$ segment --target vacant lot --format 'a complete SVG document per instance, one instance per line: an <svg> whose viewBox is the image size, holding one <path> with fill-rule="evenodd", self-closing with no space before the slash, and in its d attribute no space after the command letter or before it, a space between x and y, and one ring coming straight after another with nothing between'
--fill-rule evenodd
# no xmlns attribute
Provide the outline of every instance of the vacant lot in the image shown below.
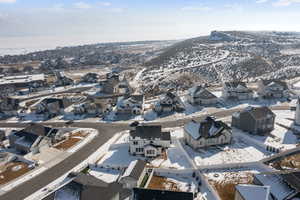
<svg viewBox="0 0 300 200"><path fill-rule="evenodd" d="M285 169L300 169L300 153L297 154L293 155L292 155L285 158L283 160L277 161L273 163L270 164L275 168L280 170Z"/></svg>
<svg viewBox="0 0 300 200"><path fill-rule="evenodd" d="M224 200L233 200L235 196L235 186L239 184L251 184L253 181L253 174L249 172L226 172L221 174L217 173L215 174L211 174L209 178L209 182L214 188L218 193L221 199Z"/></svg>
<svg viewBox="0 0 300 200"><path fill-rule="evenodd" d="M3 184L7 183L24 174L30 171L31 170L28 166L28 164L21 162L10 162L12 163L8 163L1 167L0 172L0 185Z"/></svg>
<svg viewBox="0 0 300 200"><path fill-rule="evenodd" d="M148 189L154 189L163 190L180 191L180 189L178 188L176 183L169 180L165 177L155 176L153 176L148 186Z"/></svg>
<svg viewBox="0 0 300 200"><path fill-rule="evenodd" d="M54 146L54 148L61 150L67 150L72 147L76 145L78 142L82 140L89 135L89 133L84 131L78 131L76 132L75 132L71 134L63 141Z"/></svg>

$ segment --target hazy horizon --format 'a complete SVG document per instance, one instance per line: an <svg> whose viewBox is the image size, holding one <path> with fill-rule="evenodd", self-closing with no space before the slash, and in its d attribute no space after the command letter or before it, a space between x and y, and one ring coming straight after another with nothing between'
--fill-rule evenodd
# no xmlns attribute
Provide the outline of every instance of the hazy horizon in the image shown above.
<svg viewBox="0 0 300 200"><path fill-rule="evenodd" d="M300 0L242 0L238 1L230 0L218 0L214 1L204 0L200 1L194 0L156 0L144 2L133 0L109 0L105 1L93 0L45 0L41 1L33 0L0 0L0 49L18 49L22 48L31 49L50 49L59 46L65 46L109 42L141 41L150 40L169 40L190 38L208 34L213 30L219 30L280 31L300 31L300 24L297 22L300 17Z"/></svg>

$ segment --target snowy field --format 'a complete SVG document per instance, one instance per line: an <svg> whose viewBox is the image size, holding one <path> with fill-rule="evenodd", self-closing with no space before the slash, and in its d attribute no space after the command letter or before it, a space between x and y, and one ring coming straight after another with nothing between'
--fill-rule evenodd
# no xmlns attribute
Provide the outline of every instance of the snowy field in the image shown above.
<svg viewBox="0 0 300 200"><path fill-rule="evenodd" d="M176 147L172 147L168 149L167 150L167 159L165 160L161 158L157 158L151 161L151 164L155 167L164 168L169 169L167 168L174 169L181 169L192 168L182 151L178 148Z"/></svg>
<svg viewBox="0 0 300 200"><path fill-rule="evenodd" d="M93 167L91 166L89 171L88 173L93 176L107 183L111 183L117 181L118 177L120 176L121 172L122 171L108 168Z"/></svg>
<svg viewBox="0 0 300 200"><path fill-rule="evenodd" d="M214 147L210 147L206 149L200 150L197 152L190 147L186 145L184 145L184 147L190 156L195 162L198 166L207 165L218 165L234 163L239 163L259 161L267 156L266 154L255 147L250 145L244 141L241 140L237 138L233 138L232 143L228 145L218 146Z"/></svg>
<svg viewBox="0 0 300 200"><path fill-rule="evenodd" d="M128 151L129 149L129 145L125 143L122 145L121 145L117 148L112 149L110 148L109 150L97 164L100 165L110 167L121 167L123 168L129 166L130 163L135 160L139 159L143 159L143 157L134 156L130 155Z"/></svg>

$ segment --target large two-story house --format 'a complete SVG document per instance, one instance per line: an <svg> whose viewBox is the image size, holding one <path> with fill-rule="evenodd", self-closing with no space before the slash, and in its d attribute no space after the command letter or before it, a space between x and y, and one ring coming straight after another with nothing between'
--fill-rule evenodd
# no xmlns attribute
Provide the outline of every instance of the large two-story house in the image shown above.
<svg viewBox="0 0 300 200"><path fill-rule="evenodd" d="M21 152L25 154L31 152L35 153L39 151L40 147L45 146L50 146L56 142L57 141L61 140L63 136L62 137L63 133L60 130L48 127L43 126L38 124L32 124L27 127L26 128L19 131L13 131L8 137L10 146Z"/></svg>
<svg viewBox="0 0 300 200"><path fill-rule="evenodd" d="M131 115L131 114L135 115L139 115L143 113L144 109L144 96L142 95L137 94L135 95L125 96L119 97L117 103L116 108L117 114L127 114Z"/></svg>
<svg viewBox="0 0 300 200"><path fill-rule="evenodd" d="M154 109L155 112L159 113L163 113L175 111L183 111L184 109L184 105L179 96L177 96L177 94L171 92L167 92L166 94L161 95L159 101L155 104Z"/></svg>
<svg viewBox="0 0 300 200"><path fill-rule="evenodd" d="M290 94L289 88L287 83L285 81L272 79L270 80L259 80L258 83L258 92L257 90L258 95L259 95L264 98L288 98Z"/></svg>
<svg viewBox="0 0 300 200"><path fill-rule="evenodd" d="M130 130L129 142L130 146L129 148L129 152L134 155L143 155L146 157L155 157L161 155L165 149L167 149L171 144L171 139L170 132L164 132L162 131L162 127L158 125L157 126L153 125L137 125L137 126L132 129L134 130Z"/></svg>
<svg viewBox="0 0 300 200"><path fill-rule="evenodd" d="M186 144L187 144L193 148L196 149L212 146L217 145L227 144L231 142L232 136L231 128L227 126L228 125L221 121L217 121L211 117L207 117L204 121L197 122L193 120L188 123L184 126L184 137Z"/></svg>
<svg viewBox="0 0 300 200"><path fill-rule="evenodd" d="M99 80L99 74L90 72L81 77L80 82L85 83L97 83Z"/></svg>
<svg viewBox="0 0 300 200"><path fill-rule="evenodd" d="M187 100L193 105L212 105L217 103L218 101L218 97L217 97L212 93L206 89L202 86L195 86L191 88L190 88L188 92Z"/></svg>
<svg viewBox="0 0 300 200"><path fill-rule="evenodd" d="M97 116L107 114L111 111L112 111L112 103L111 99L104 99L90 98L84 102L74 105L73 110L73 114L78 115Z"/></svg>
<svg viewBox="0 0 300 200"><path fill-rule="evenodd" d="M30 109L31 113L32 113L43 116L47 119L47 118L51 118L64 113L64 109L70 106L71 104L70 100L66 98L58 98L52 97L54 98L45 98L40 100L31 106L30 105Z"/></svg>
<svg viewBox="0 0 300 200"><path fill-rule="evenodd" d="M253 98L253 96L254 92L250 89L247 86L245 82L239 82L236 81L232 82L226 82L223 84L222 97L226 99L231 99L244 100Z"/></svg>
<svg viewBox="0 0 300 200"><path fill-rule="evenodd" d="M6 97L4 97L0 99L0 115L3 114L1 115L8 116L16 116L18 114L17 112L19 108L19 100L14 98Z"/></svg>
<svg viewBox="0 0 300 200"><path fill-rule="evenodd" d="M254 134L263 134L271 132L274 128L275 119L276 115L267 107L247 107L247 108L239 112L234 113L232 116L232 127L235 127L244 131Z"/></svg>

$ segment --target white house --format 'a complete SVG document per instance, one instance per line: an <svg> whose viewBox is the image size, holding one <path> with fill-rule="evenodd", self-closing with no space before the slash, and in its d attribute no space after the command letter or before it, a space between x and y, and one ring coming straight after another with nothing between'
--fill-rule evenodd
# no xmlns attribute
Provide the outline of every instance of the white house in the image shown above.
<svg viewBox="0 0 300 200"><path fill-rule="evenodd" d="M184 136L186 144L187 144L193 148L196 149L210 146L217 145L227 144L231 142L232 134L231 129L226 124L221 121L216 121L212 118L211 117L207 117L206 119L200 122L197 122L193 120L188 123L184 126Z"/></svg>
<svg viewBox="0 0 300 200"><path fill-rule="evenodd" d="M289 96L289 88L286 82L281 80L276 80L273 79L269 80L259 80L258 83L258 89L257 93L262 97L267 98L273 98L271 97L280 98L288 98Z"/></svg>
<svg viewBox="0 0 300 200"><path fill-rule="evenodd" d="M125 96L119 98L117 103L116 110L118 114L130 114L139 115L143 113L144 109L144 96L142 95L132 95L127 97Z"/></svg>
<svg viewBox="0 0 300 200"><path fill-rule="evenodd" d="M217 97L209 91L201 86L195 86L189 89L187 98L188 102L189 102L194 105L209 105L216 104L218 101L218 97Z"/></svg>
<svg viewBox="0 0 300 200"><path fill-rule="evenodd" d="M136 160L131 162L123 174L119 179L119 183L125 188L131 189L135 187L139 187L141 184L143 179L146 174L146 162L141 160Z"/></svg>
<svg viewBox="0 0 300 200"><path fill-rule="evenodd" d="M170 132L162 132L162 127L158 125L137 125L134 129L130 131L129 141L130 145L130 146L129 150L131 154L136 155L143 155L146 157L155 157L161 155L165 149L167 149L171 144L171 139Z"/></svg>
<svg viewBox="0 0 300 200"><path fill-rule="evenodd" d="M93 98L81 103L74 105L73 109L73 113L76 115L83 115L96 116L109 113L112 109L111 102L113 102L109 99L93 99Z"/></svg>
<svg viewBox="0 0 300 200"><path fill-rule="evenodd" d="M233 99L244 100L253 98L253 94L254 94L252 90L248 88L245 82L239 82L236 81L232 82L226 82L223 84L222 97L226 99Z"/></svg>
<svg viewBox="0 0 300 200"><path fill-rule="evenodd" d="M154 111L158 113L162 113L176 111L180 111L184 110L184 105L179 96L176 96L178 95L170 92L166 92L168 93L162 95L157 103L155 104Z"/></svg>

